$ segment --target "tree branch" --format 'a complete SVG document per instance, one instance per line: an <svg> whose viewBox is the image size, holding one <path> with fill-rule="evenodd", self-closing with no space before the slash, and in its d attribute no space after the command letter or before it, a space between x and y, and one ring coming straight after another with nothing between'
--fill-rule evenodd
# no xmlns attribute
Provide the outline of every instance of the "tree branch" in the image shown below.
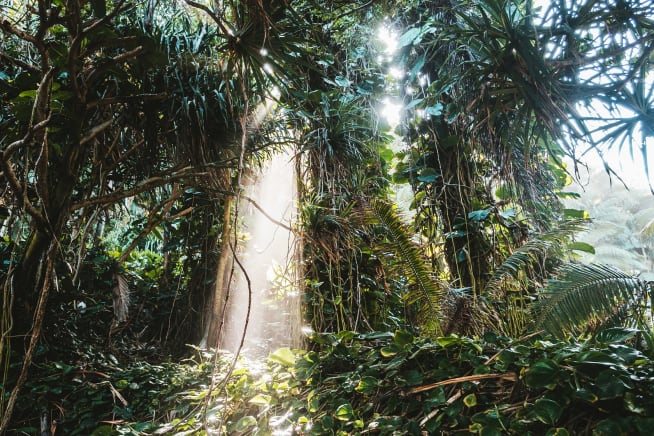
<svg viewBox="0 0 654 436"><path fill-rule="evenodd" d="M17 28L12 25L6 17L0 21L0 27L6 32L14 35L25 41L35 44L39 43L38 42L35 36Z"/></svg>
<svg viewBox="0 0 654 436"><path fill-rule="evenodd" d="M207 176L206 172L199 171L196 167L189 166L175 171L170 171L169 173L151 177L141 182L136 186L125 191L119 190L106 195L101 196L84 200L72 205L69 209L72 211L91 206L103 204L109 204L114 203L122 199L131 197L146 191L189 177L196 177Z"/></svg>

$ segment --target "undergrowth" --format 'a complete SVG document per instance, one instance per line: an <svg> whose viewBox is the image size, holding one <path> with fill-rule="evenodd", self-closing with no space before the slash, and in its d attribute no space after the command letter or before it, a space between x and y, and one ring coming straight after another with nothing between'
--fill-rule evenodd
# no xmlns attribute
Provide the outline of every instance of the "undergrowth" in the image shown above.
<svg viewBox="0 0 654 436"><path fill-rule="evenodd" d="M36 405L57 421L57 434L76 435L217 434L242 435L349 435L353 434L408 435L469 433L486 435L649 434L654 430L654 362L639 349L639 334L636 330L611 329L586 342L562 342L536 337L514 340L492 335L476 340L452 335L435 339L422 339L400 330L395 332L320 334L313 336L313 351L276 350L264 363L253 364L226 354L218 355L194 348L190 359L153 364L138 362L122 365L107 355L107 361L90 367L55 361L39 364L24 391L14 429L17 434L37 434Z"/></svg>

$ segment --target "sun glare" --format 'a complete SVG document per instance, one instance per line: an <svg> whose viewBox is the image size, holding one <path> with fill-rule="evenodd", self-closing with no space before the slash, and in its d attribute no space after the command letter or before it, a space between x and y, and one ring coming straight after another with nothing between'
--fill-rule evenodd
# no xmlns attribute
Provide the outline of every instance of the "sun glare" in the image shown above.
<svg viewBox="0 0 654 436"><path fill-rule="evenodd" d="M401 120L401 115L403 106L390 98L387 97L382 100L383 106L381 111L381 115L392 128L393 128L399 124Z"/></svg>
<svg viewBox="0 0 654 436"><path fill-rule="evenodd" d="M396 32L387 24L383 24L377 28L377 37L385 46L384 52L388 55L392 55L397 49L398 43L398 36Z"/></svg>

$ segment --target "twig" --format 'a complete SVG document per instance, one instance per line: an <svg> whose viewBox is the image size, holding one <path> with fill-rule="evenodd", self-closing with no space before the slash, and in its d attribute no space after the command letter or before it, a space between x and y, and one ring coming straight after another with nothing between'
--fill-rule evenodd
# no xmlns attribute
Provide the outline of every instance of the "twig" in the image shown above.
<svg viewBox="0 0 654 436"><path fill-rule="evenodd" d="M255 200L250 197L243 195L242 194L242 198L243 198L249 202L258 210L269 220L275 224L293 233L293 229L289 226L273 218L266 212L263 209Z"/></svg>
<svg viewBox="0 0 654 436"><path fill-rule="evenodd" d="M502 379L515 382L518 378L516 374L512 372L504 373L499 374L495 373L491 374L480 374L458 377L434 383L413 388L406 392L408 394L413 394L430 390L442 386L467 382L473 382L486 379Z"/></svg>

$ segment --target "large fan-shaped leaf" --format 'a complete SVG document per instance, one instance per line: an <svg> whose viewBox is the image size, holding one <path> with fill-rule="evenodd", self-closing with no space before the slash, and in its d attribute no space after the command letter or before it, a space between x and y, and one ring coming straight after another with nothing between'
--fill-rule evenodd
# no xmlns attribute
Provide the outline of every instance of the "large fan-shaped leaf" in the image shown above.
<svg viewBox="0 0 654 436"><path fill-rule="evenodd" d="M488 290L497 288L506 276L512 276L516 279L521 271L526 272L532 271L534 267L542 263L546 256L552 251L561 248L569 239L574 233L585 230L589 220L573 220L563 222L555 229L530 240L508 257L495 271L488 283L486 288Z"/></svg>
<svg viewBox="0 0 654 436"><path fill-rule="evenodd" d="M566 264L559 272L557 277L549 281L548 286L540 292L541 300L535 304L536 322L536 328L542 328L551 333L559 336L578 331L591 321L604 321L622 309L635 306L637 302L644 298L647 292L647 283L612 266L596 264Z"/></svg>

